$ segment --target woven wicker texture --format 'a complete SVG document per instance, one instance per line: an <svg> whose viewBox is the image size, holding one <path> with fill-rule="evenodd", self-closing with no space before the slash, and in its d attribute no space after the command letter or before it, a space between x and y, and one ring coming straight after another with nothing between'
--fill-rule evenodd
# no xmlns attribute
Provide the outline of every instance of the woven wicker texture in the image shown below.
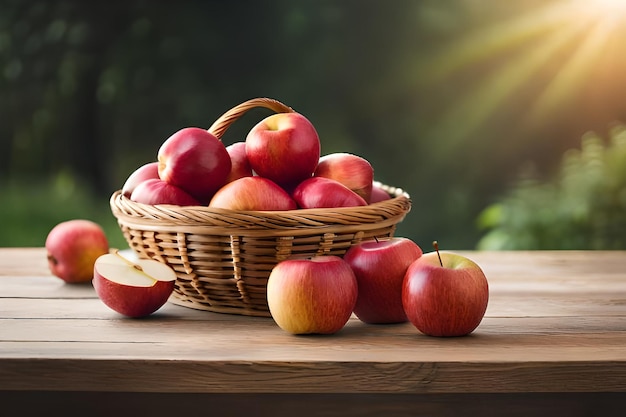
<svg viewBox="0 0 626 417"><path fill-rule="evenodd" d="M305 258L317 255L343 255L350 246L364 240L387 238L393 236L398 223L402 221L411 208L410 197L401 189L383 186L394 197L388 200L360 207L347 207L331 209L308 209L285 211L236 211L195 206L149 205L133 202L118 190L111 196L110 206L128 244L140 257L156 259L171 266L177 272L177 280L171 302L188 307L214 312L269 317L266 296L266 283L272 268L280 261L291 258ZM292 109L275 100L261 98L250 100L235 107L224 114L208 130L220 138L230 125L252 107L265 107L277 112L288 112Z"/></svg>

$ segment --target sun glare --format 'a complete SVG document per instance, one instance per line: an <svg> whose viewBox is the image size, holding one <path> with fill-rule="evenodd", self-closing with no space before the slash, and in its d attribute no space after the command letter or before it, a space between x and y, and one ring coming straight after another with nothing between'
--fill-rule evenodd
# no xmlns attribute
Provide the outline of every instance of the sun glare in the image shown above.
<svg viewBox="0 0 626 417"><path fill-rule="evenodd" d="M468 34L463 39L443 50L440 55L432 60L423 78L430 83L441 83L451 80L464 71L482 67L482 76L475 82L467 85L456 102L437 123L439 133L460 142L469 137L486 122L493 112L515 100L517 94L532 85L535 90L525 115L520 115L531 125L544 122L573 100L580 91L590 88L610 92L624 85L623 78L626 70L626 29L626 0L552 0L531 8L526 12L498 22ZM489 66L483 65L494 60L499 63ZM449 126L463 126L463 129L455 129Z"/></svg>

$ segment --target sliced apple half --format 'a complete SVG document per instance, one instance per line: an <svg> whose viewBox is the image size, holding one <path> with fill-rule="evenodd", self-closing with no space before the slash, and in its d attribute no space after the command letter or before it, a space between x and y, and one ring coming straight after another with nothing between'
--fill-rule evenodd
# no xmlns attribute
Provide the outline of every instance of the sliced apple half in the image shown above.
<svg viewBox="0 0 626 417"><path fill-rule="evenodd" d="M165 304L173 290L176 277L175 271L168 266L158 261L127 256L124 251L114 251L101 256L95 261L93 285L98 296L109 308L123 315L130 317L143 317L153 313Z"/></svg>

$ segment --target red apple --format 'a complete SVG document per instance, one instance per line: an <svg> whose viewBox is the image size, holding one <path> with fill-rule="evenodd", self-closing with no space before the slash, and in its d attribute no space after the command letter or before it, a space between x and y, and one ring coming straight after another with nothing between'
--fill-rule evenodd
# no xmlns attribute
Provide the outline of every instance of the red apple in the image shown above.
<svg viewBox="0 0 626 417"><path fill-rule="evenodd" d="M156 162L147 163L141 166L131 173L125 182L122 188L122 194L129 198L136 187L140 183L148 179L159 179L158 168L158 162L154 161Z"/></svg>
<svg viewBox="0 0 626 417"><path fill-rule="evenodd" d="M349 248L343 258L351 267L355 274L358 284L358 298L353 312L361 321L372 324L399 323L408 321L402 303L402 288L405 274L409 266L422 255L422 250L417 244L408 238L396 237L385 240L361 242Z"/></svg>
<svg viewBox="0 0 626 417"><path fill-rule="evenodd" d="M301 182L294 190L292 196L299 208L326 208L347 207L364 206L368 204L363 198L339 182L328 178L320 177L312 177Z"/></svg>
<svg viewBox="0 0 626 417"><path fill-rule="evenodd" d="M245 177L252 176L253 172L246 155L245 148L245 142L236 142L226 147L226 149L230 156L231 160L231 170L229 175L226 180L226 184L240 178Z"/></svg>
<svg viewBox="0 0 626 417"><path fill-rule="evenodd" d="M161 179L182 189L198 200L204 203L208 202L214 193L224 184L231 170L231 159L223 143L216 137L204 129L192 127L188 127L177 131L162 144L158 151L159 175Z"/></svg>
<svg viewBox="0 0 626 417"><path fill-rule="evenodd" d="M475 330L481 322L487 308L489 295L488 282L483 271L475 262L461 255L437 250L423 255L410 265L404 278L402 298L404 309L409 320L418 330L425 334L433 336L461 336L469 334Z"/></svg>
<svg viewBox="0 0 626 417"><path fill-rule="evenodd" d="M297 208L296 203L286 191L269 179L257 176L241 178L227 184L217 191L209 203L209 207L245 211L276 211L293 210Z"/></svg>
<svg viewBox="0 0 626 417"><path fill-rule="evenodd" d="M359 156L348 153L333 153L321 157L313 176L323 177L333 179L341 183L362 197L369 204L371 196L374 171L370 163L365 159Z"/></svg>
<svg viewBox="0 0 626 417"><path fill-rule="evenodd" d="M251 129L246 138L246 153L250 164L255 173L273 181L289 191L304 179L311 177L319 161L321 145L317 132L311 122L301 114L293 112L289 113L279 113L269 116L258 123Z"/></svg>
<svg viewBox="0 0 626 417"><path fill-rule="evenodd" d="M379 183L374 182L372 186L371 198L370 199L369 203L371 204L376 203L382 201L388 200L392 198L390 194L385 190L382 187Z"/></svg>
<svg viewBox="0 0 626 417"><path fill-rule="evenodd" d="M152 205L163 204L168 204L182 206L191 206L202 205L199 201L180 188L159 179L148 179L138 184L134 190L130 197L131 200L140 203Z"/></svg>
<svg viewBox="0 0 626 417"><path fill-rule="evenodd" d="M267 299L270 312L277 325L287 332L294 334L334 334L344 327L350 317L357 298L357 283L354 273L350 267L342 258L335 256L317 256L307 259L294 259L282 261L275 266L271 272L267 284Z"/></svg>
<svg viewBox="0 0 626 417"><path fill-rule="evenodd" d="M123 315L130 317L143 317L151 314L164 305L173 291L176 278L174 270L165 264L155 260L145 259L134 259L124 256L119 252L102 255L96 260L93 272L94 276L93 283L95 290L100 299L111 309Z"/></svg>
<svg viewBox="0 0 626 417"><path fill-rule="evenodd" d="M75 283L90 282L93 277L93 269L96 258L109 252L109 245L105 233L99 224L89 220L81 219L73 219L58 224L51 229L47 236L45 243L49 268L52 274L68 283Z"/></svg>

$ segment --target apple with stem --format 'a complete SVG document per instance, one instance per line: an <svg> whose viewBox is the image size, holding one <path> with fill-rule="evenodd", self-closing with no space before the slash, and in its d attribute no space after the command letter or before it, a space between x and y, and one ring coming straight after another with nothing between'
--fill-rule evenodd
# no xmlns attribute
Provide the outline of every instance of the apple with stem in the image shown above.
<svg viewBox="0 0 626 417"><path fill-rule="evenodd" d="M252 176L248 177L243 177L227 184L218 190L209 203L209 207L233 210L250 211L278 211L293 210L297 208L296 203L286 191L274 182L266 178L258 176Z"/></svg>
<svg viewBox="0 0 626 417"><path fill-rule="evenodd" d="M314 176L329 178L338 181L362 197L368 203L370 202L372 191L374 172L371 164L366 159L351 153L338 152L325 155L320 158L317 166L314 172Z"/></svg>
<svg viewBox="0 0 626 417"><path fill-rule="evenodd" d="M405 274L409 266L422 255L422 250L414 241L403 237L394 237L384 240L376 240L361 242L350 247L342 258L351 266L357 279L358 287L358 297L353 313L363 322L373 324L398 323L407 322L407 317L402 304L402 288Z"/></svg>
<svg viewBox="0 0 626 417"><path fill-rule="evenodd" d="M223 143L216 137L206 130L194 127L188 127L179 130L169 137L160 147L157 154L159 165L159 176L163 180L182 189L205 205L217 190L224 185L231 170L231 159Z"/></svg>
<svg viewBox="0 0 626 417"><path fill-rule="evenodd" d="M410 265L404 277L402 296L403 307L410 322L422 333L432 336L461 336L468 335L476 329L482 320L487 308L489 296L489 290L487 278L480 266L471 260L461 255L449 252L440 252L437 242L433 242L435 251L423 255Z"/></svg>
<svg viewBox="0 0 626 417"><path fill-rule="evenodd" d="M93 273L93 285L96 292L105 305L124 316L136 318L147 316L153 313L165 304L173 291L176 278L176 274L174 270L165 264L151 259L144 259L132 260L115 250L98 258L95 263Z"/></svg>
<svg viewBox="0 0 626 417"><path fill-rule="evenodd" d="M109 252L109 244L105 232L99 224L87 219L73 219L59 223L52 228L46 237L45 246L49 268L52 274L68 283L79 283L92 282L94 264L97 258Z"/></svg>
<svg viewBox="0 0 626 417"><path fill-rule="evenodd" d="M291 334L334 334L343 328L351 316L358 295L357 282L354 273L348 264L342 258L332 255L327 256L316 256L305 259L290 259L279 262L272 270L269 276L267 284L267 301L271 315L280 328Z"/></svg>
<svg viewBox="0 0 626 417"><path fill-rule="evenodd" d="M260 176L270 179L285 189L289 192L299 183L312 175L319 161L321 147L318 134L312 123L302 114L294 112L278 113L267 117L255 125L249 132L245 141L247 158L254 172Z"/></svg>

